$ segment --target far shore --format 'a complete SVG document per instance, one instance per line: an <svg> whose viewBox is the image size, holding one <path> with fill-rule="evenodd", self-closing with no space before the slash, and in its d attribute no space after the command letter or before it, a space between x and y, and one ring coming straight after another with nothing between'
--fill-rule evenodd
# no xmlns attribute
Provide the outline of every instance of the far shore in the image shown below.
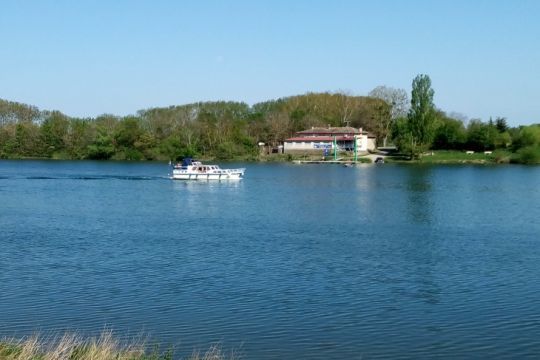
<svg viewBox="0 0 540 360"><path fill-rule="evenodd" d="M322 156L319 154L266 154L255 156L245 156L233 158L222 159L213 157L199 156L193 157L204 162L295 162L317 163L321 164L344 163L374 163L377 158L382 158L385 163L414 164L414 165L421 164L453 164L457 165L462 164L471 165L494 164L521 164L518 158L510 151L502 150L483 152L471 152L444 150L434 150L425 153L418 159L410 159L403 155L398 153L379 152L365 153L358 156L356 162L352 153L346 152L340 153L335 159L333 155L327 156ZM167 162L170 160L162 159L140 160L110 159L106 160L88 159L76 159L52 157L19 157L15 158L4 158L0 160L23 160L46 161L50 160L55 161L88 161L111 162Z"/></svg>

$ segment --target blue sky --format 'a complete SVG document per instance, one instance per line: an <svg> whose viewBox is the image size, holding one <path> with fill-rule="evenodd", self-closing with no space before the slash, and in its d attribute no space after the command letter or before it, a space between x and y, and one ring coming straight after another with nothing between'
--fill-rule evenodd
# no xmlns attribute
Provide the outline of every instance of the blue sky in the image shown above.
<svg viewBox="0 0 540 360"><path fill-rule="evenodd" d="M232 100L253 103L285 96L322 91L346 91L355 95L365 95L376 86L385 85L410 90L412 79L422 72L431 76L437 106L446 112L458 112L470 118L506 117L511 125L540 123L540 1L515 0L381 1L254 0L250 1L169 1L161 0L133 1L1 0L0 8L0 98L32 104L44 109L57 109L73 116L94 116L104 113L127 115L144 108L211 100Z"/></svg>

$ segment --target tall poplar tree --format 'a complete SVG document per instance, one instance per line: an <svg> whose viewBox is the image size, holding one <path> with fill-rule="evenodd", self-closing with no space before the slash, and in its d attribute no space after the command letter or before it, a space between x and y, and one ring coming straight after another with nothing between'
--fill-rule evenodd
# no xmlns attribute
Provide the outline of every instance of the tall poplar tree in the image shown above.
<svg viewBox="0 0 540 360"><path fill-rule="evenodd" d="M399 142L403 151L407 152L413 158L419 157L421 153L429 149L432 144L435 135L436 115L435 108L433 102L434 91L431 87L431 81L428 75L420 74L412 81L411 106L408 114L404 133L400 134Z"/></svg>

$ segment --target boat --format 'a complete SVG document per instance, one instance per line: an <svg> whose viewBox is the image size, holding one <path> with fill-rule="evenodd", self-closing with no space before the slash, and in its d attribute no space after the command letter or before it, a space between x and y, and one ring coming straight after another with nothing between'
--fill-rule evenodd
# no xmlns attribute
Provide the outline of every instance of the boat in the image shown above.
<svg viewBox="0 0 540 360"><path fill-rule="evenodd" d="M173 165L173 169L171 179L176 180L239 180L243 178L245 170L245 168L231 169L222 169L217 165L206 165L199 161L194 160L190 158L184 158L181 164L177 164Z"/></svg>

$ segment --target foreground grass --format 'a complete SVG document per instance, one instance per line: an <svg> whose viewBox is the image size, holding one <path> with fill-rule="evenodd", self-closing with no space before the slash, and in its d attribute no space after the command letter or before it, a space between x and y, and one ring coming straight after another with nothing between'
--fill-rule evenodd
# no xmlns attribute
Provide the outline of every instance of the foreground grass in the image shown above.
<svg viewBox="0 0 540 360"><path fill-rule="evenodd" d="M0 360L126 360L171 360L175 358L173 348L163 352L156 347L150 350L143 340L135 340L129 343L122 343L109 331L105 331L99 337L91 338L83 338L75 334L65 334L61 336L40 337L36 335L22 339L8 339L0 340ZM234 354L228 355L224 354L218 345L214 345L204 352L194 352L186 359L193 360L220 360L237 358Z"/></svg>

